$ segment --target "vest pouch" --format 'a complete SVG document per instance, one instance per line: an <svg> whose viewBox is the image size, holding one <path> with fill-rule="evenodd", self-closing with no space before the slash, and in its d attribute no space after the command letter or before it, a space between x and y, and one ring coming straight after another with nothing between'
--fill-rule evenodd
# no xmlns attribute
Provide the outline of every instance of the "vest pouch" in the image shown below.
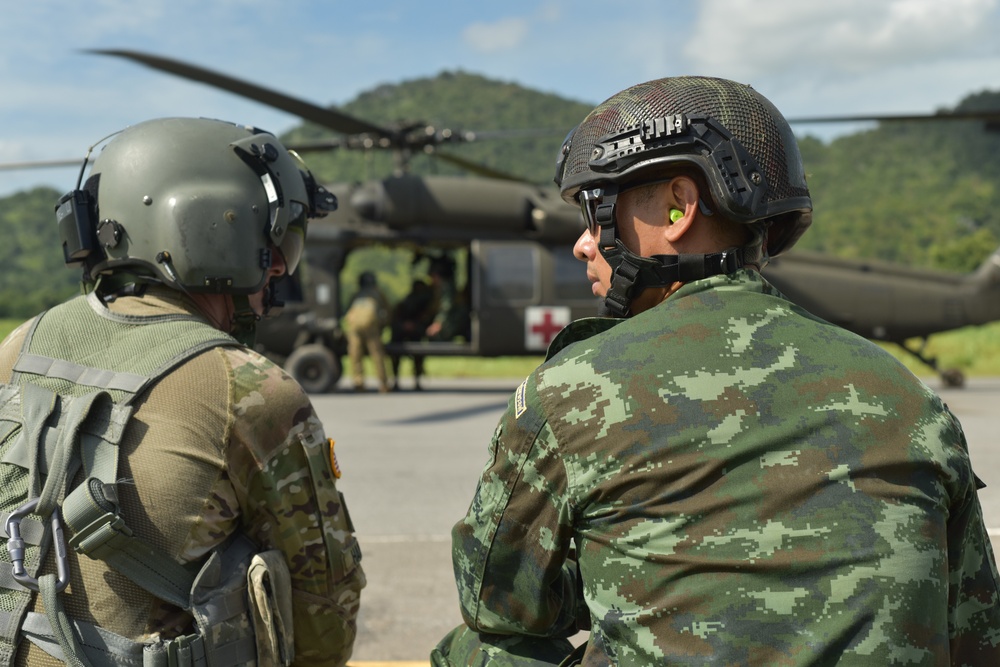
<svg viewBox="0 0 1000 667"><path fill-rule="evenodd" d="M256 641L258 667L283 667L291 664L294 659L294 633L292 616L291 577L283 552L279 550L271 550L254 555L249 570L249 602Z"/></svg>
<svg viewBox="0 0 1000 667"><path fill-rule="evenodd" d="M251 561L257 549L250 538L237 534L222 547L215 549L197 575L192 586L190 610L204 643L205 666L210 667L256 666L256 647L250 610L248 604L248 575Z"/></svg>

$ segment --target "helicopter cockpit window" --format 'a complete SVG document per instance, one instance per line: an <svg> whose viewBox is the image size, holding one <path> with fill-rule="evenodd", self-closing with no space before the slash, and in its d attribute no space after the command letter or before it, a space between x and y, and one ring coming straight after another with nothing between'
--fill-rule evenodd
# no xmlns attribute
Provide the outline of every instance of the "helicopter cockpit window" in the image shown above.
<svg viewBox="0 0 1000 667"><path fill-rule="evenodd" d="M539 262L537 249L531 246L510 245L490 247L485 254L484 270L485 293L490 302L505 303L513 301L533 302L537 300L538 268Z"/></svg>

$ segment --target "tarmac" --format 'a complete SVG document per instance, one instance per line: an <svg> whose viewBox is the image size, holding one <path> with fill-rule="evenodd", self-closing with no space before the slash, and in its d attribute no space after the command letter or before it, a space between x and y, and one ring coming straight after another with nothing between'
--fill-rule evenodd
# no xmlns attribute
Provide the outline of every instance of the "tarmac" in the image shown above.
<svg viewBox="0 0 1000 667"><path fill-rule="evenodd" d="M450 529L465 513L487 455L487 447L498 420L521 378L504 380L428 379L422 392L407 391L404 376L403 391L391 394L338 392L312 398L329 437L333 438L343 475L338 484L346 498L362 550L368 584L363 592L357 641L350 665L357 667L405 667L428 664L428 654L439 639L461 622L451 564ZM976 473L988 485L979 494L995 553L1000 544L1000 378L970 379L965 389L944 389L937 377L924 379L938 393L963 423Z"/></svg>

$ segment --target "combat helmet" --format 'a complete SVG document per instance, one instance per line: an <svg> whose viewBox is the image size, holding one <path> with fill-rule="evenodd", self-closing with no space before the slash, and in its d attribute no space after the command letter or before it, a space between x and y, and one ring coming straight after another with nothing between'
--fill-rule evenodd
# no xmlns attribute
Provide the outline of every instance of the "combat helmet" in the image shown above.
<svg viewBox="0 0 1000 667"><path fill-rule="evenodd" d="M113 136L96 158L85 185L63 196L56 208L66 263L83 265L85 283L95 283L101 276L125 273L183 291L247 295L264 287L272 260L272 245L282 253L290 274L294 271L302 255L308 219L336 209L336 198L317 184L299 157L284 148L274 135L252 127L204 118L162 118L131 126Z"/></svg>
<svg viewBox="0 0 1000 667"><path fill-rule="evenodd" d="M729 272L744 262L741 252L705 256L704 268L696 258L660 256L658 260L636 257L618 241L614 215L615 198L624 189L659 181L693 169L703 177L710 201L702 201L701 210L706 214L720 213L729 221L749 225L759 239L766 236L763 261L790 249L811 223L812 205L797 144L787 121L769 100L747 85L719 78L687 76L654 80L625 89L596 107L567 137L558 156L555 180L565 201L580 205L585 217L602 230L598 246L615 272L608 304L613 314L626 314L629 301L641 288Z"/></svg>

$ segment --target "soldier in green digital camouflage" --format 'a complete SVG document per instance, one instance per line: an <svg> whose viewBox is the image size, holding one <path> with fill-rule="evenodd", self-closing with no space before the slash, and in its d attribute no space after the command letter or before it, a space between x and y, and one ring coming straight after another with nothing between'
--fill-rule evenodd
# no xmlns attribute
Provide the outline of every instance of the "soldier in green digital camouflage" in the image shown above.
<svg viewBox="0 0 1000 667"><path fill-rule="evenodd" d="M252 349L254 323L271 307L271 280L295 270L302 253L308 219L335 209L337 200L314 182L305 165L270 133L221 121L169 117L141 123L114 136L96 159L87 181L61 200L57 213L67 262L82 266L87 293L48 311L17 329L0 347L0 431L0 507L18 507L3 514L5 549L0 559L0 665L203 665L345 665L353 649L360 590L366 585L357 544L336 479L340 474L329 440L306 394L288 374ZM65 532L69 555L41 546L60 537L44 532L50 521ZM75 414L84 415L76 432L66 426ZM75 406L92 399L93 410L80 412ZM60 458L64 441L76 450Z"/></svg>
<svg viewBox="0 0 1000 667"><path fill-rule="evenodd" d="M642 83L618 93L589 113L563 145L556 179L565 200L579 204L588 227L574 246L597 295L604 297L610 317L575 322L554 341L548 359L518 387L489 444L489 458L467 515L453 530L453 558L464 625L446 636L431 655L434 664L736 665L1000 665L1000 608L996 572L962 428L936 395L877 346L812 316L780 295L757 271L768 259L789 249L811 223L811 204L794 135L776 107L749 86L712 78L680 77Z"/></svg>

